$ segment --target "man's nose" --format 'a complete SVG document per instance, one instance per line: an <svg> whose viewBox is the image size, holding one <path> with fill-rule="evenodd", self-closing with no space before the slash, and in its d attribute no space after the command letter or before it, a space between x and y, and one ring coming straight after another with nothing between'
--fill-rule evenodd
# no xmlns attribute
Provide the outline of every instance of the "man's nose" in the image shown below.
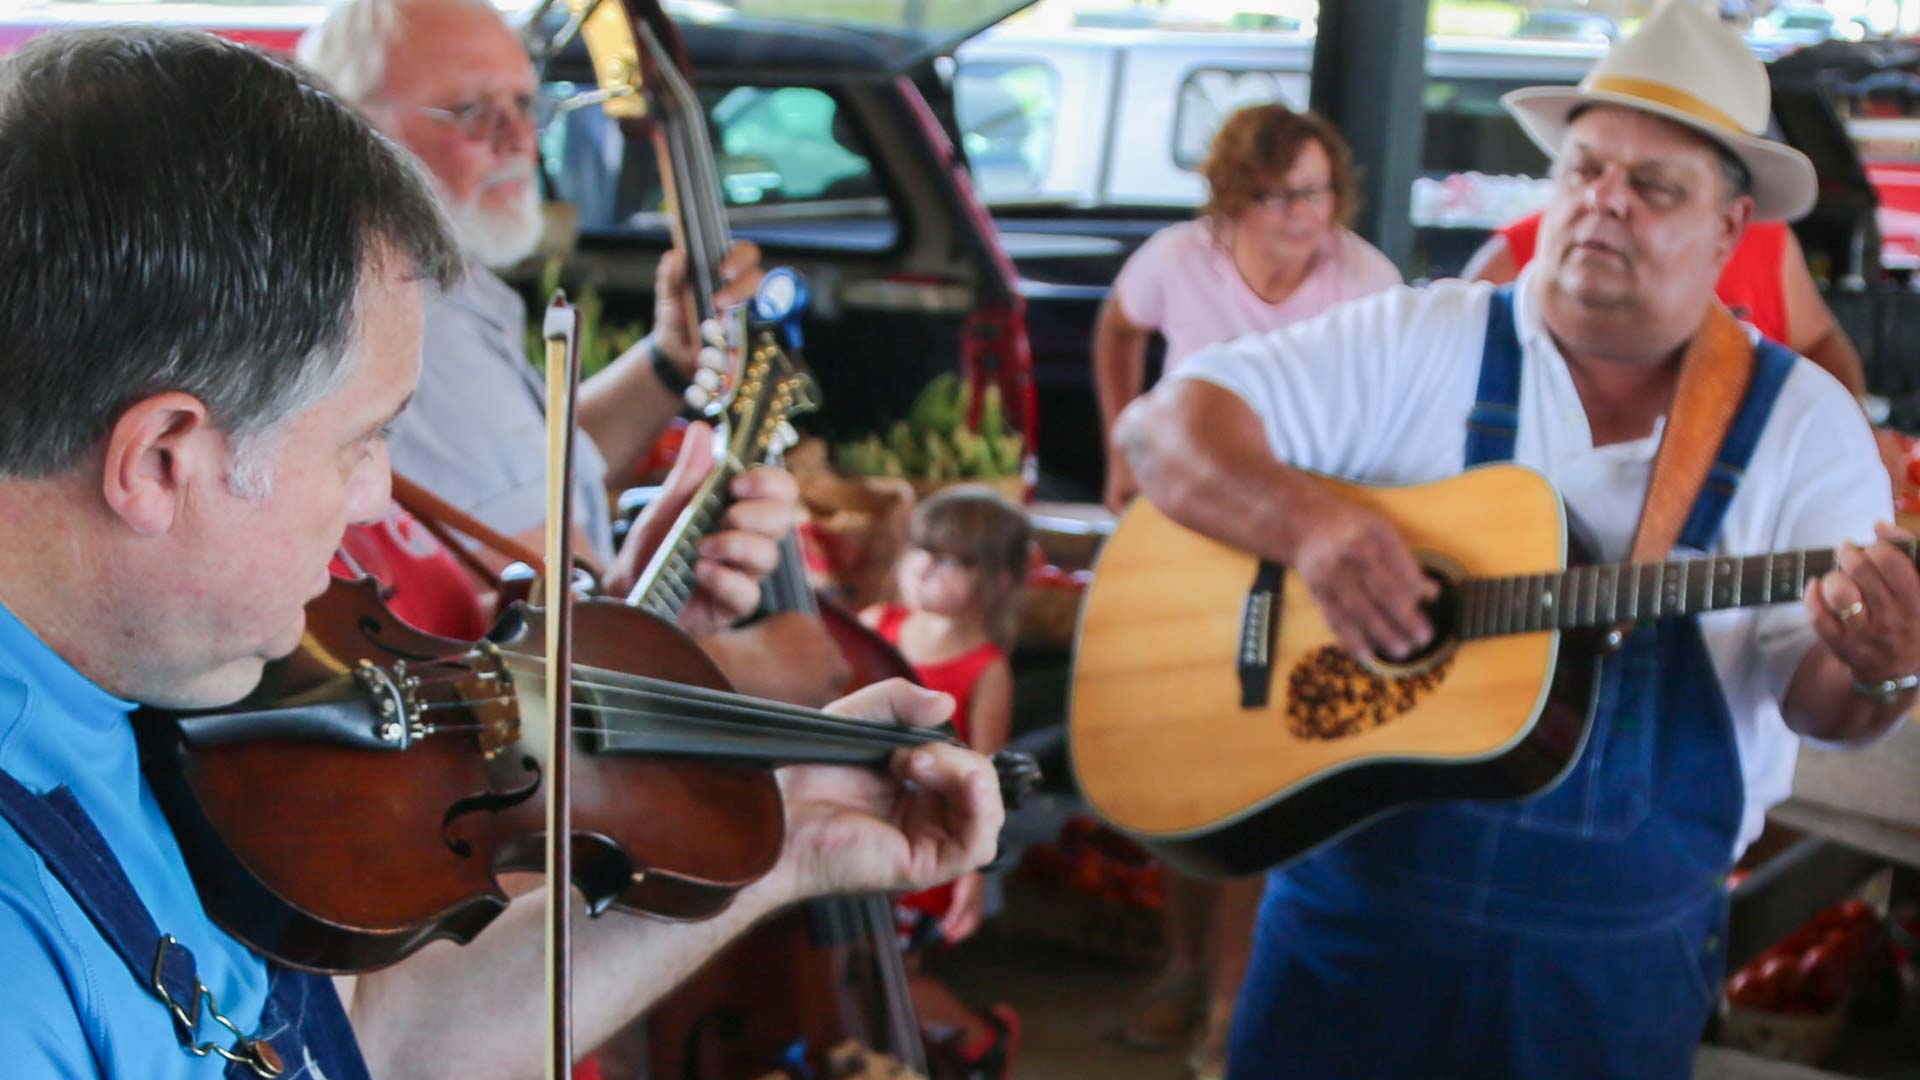
<svg viewBox="0 0 1920 1080"><path fill-rule="evenodd" d="M1600 175L1588 186L1586 194L1588 203L1595 208L1618 214L1625 213L1631 194L1631 184L1627 169L1617 165L1607 165L1601 171Z"/></svg>

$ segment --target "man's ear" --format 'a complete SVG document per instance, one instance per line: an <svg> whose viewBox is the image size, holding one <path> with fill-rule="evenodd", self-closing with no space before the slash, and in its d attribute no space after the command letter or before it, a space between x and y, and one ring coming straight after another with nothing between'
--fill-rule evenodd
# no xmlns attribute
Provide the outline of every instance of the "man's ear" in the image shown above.
<svg viewBox="0 0 1920 1080"><path fill-rule="evenodd" d="M120 415L107 434L102 472L102 494L109 508L141 536L161 535L171 528L192 484L225 477L227 438L212 426L206 406L195 396L179 392L167 392L141 399Z"/></svg>
<svg viewBox="0 0 1920 1080"><path fill-rule="evenodd" d="M1741 195L1726 201L1722 210L1723 232L1718 247L1719 264L1723 269L1738 244L1753 221L1755 202L1751 195Z"/></svg>

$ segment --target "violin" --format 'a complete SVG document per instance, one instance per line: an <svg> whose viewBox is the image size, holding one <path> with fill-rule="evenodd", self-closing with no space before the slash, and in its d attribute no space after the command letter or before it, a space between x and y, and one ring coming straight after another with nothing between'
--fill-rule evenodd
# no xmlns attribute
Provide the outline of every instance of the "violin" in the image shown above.
<svg viewBox="0 0 1920 1080"><path fill-rule="evenodd" d="M308 607L308 634L295 654L269 665L258 690L232 709L141 722L142 764L213 920L241 941L290 967L325 973L359 973L395 963L434 939L468 942L507 906L499 874L541 869L545 837L544 635L541 610L516 603L485 641L455 641L414 630L388 612L372 580L336 581ZM934 731L860 721L734 694L704 652L677 628L625 603L577 600L572 616L572 880L595 915L613 908L680 920L712 916L774 864L784 843L784 813L772 766L805 762L884 767L897 750L945 739ZM1038 775L1030 758L1002 754L996 760L1006 797L1017 802Z"/></svg>

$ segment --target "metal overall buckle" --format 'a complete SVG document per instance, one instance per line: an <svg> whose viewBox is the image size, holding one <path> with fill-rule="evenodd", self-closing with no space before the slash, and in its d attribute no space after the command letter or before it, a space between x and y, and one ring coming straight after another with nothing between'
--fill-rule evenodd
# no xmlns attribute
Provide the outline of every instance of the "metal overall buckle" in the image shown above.
<svg viewBox="0 0 1920 1080"><path fill-rule="evenodd" d="M229 1049L210 1042L194 1043L196 1025L187 1008L173 998L164 985L162 974L168 950L179 944L172 935L162 935L156 953L152 976L152 987L171 1013L175 1022L186 1038L185 1050L199 1058L213 1054L243 1065L265 1080L274 1080L285 1073L285 1065L278 1052L265 1040L247 1035L222 1013L209 989L196 979L194 985L195 1003L204 1003L207 1013L218 1023L232 1032L236 1039L234 1049Z"/></svg>

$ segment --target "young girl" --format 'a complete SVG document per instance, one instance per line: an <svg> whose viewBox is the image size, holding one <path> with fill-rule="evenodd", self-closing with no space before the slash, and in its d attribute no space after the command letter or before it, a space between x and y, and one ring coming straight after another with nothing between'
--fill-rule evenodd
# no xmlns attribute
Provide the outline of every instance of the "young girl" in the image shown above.
<svg viewBox="0 0 1920 1080"><path fill-rule="evenodd" d="M1003 748L1010 734L1013 686L1006 650L1012 646L1030 539L1029 524L1022 509L984 486L946 488L917 506L910 522L909 545L897 569L898 603L878 605L862 613L863 620L899 649L925 686L952 694L957 704L952 722L963 742L986 755ZM922 1023L960 1028L960 1055L969 1064L968 1075L1005 1076L1019 1028L1010 1008L995 1004L983 1014L965 1006L942 984L915 966L909 983ZM951 946L971 935L980 925L984 904L982 875L974 872L949 885L901 899L913 942L935 936Z"/></svg>

